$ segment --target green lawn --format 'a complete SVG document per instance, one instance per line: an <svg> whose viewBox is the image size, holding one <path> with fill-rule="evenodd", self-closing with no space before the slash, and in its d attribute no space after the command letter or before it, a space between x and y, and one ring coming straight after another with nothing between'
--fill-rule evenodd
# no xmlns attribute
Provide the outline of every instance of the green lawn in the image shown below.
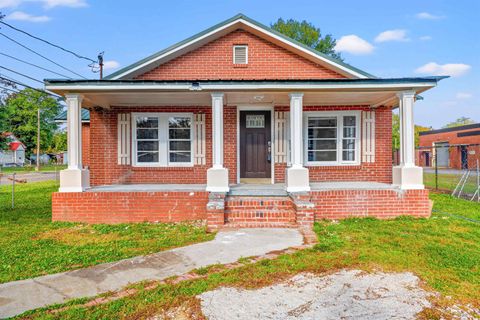
<svg viewBox="0 0 480 320"><path fill-rule="evenodd" d="M437 291L446 296L451 296L452 300L442 299L435 300L440 304L469 303L480 305L480 224L444 214L448 213L472 219L480 219L480 204L457 199L444 195L432 194L435 212L430 219L417 219L405 217L384 221L370 218L345 220L340 222L323 221L315 224L315 230L320 242L312 249L282 255L276 259L250 263L246 262L241 268L228 270L217 267L201 271L208 276L204 279L191 280L172 285L162 285L152 290L141 290L132 296L126 297L93 307L85 307L81 304L86 301L70 302L69 308L58 310L58 305L55 313L45 309L29 313L24 317L31 319L144 319L160 314L171 307L186 304L194 310L199 307L194 297L198 294L224 285L251 288L268 285L303 271L319 273L345 268L359 268L365 270L402 271L412 271L422 279L426 288ZM439 318L435 308L422 315L426 318Z"/></svg>
<svg viewBox="0 0 480 320"><path fill-rule="evenodd" d="M51 193L59 188L55 182L51 181L16 185L16 208L11 210L11 186L0 186L0 283L68 270L155 252L175 247L212 239L214 235L205 233L205 227L186 224L149 224L89 225L74 223L51 223Z"/></svg>
<svg viewBox="0 0 480 320"><path fill-rule="evenodd" d="M14 173L36 172L35 171L35 165L31 166L17 167L3 167L0 169L0 173L9 173L7 174ZM43 172L54 172L55 170L59 171L64 169L68 166L64 165L54 165L48 164L50 165L41 165L40 167L40 171Z"/></svg>
<svg viewBox="0 0 480 320"><path fill-rule="evenodd" d="M461 179L461 175L451 174L442 174L444 173L438 175L438 186L439 190L448 191L453 191ZM477 186L476 181L476 173L472 172L467 181L464 188L464 193L473 194L476 190ZM436 184L435 179L435 173L424 173L424 182L425 186L431 189L435 189Z"/></svg>

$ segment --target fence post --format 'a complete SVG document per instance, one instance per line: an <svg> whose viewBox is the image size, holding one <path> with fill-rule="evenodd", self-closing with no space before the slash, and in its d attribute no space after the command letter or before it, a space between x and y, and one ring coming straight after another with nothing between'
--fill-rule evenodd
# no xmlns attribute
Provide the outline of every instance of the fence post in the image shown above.
<svg viewBox="0 0 480 320"><path fill-rule="evenodd" d="M16 173L13 173L12 186L12 209L14 209L14 199L15 187Z"/></svg>
<svg viewBox="0 0 480 320"><path fill-rule="evenodd" d="M434 157L435 165L435 190L438 191L438 165L437 156L438 152L437 147L438 146L434 145L434 149L435 153L433 159Z"/></svg>

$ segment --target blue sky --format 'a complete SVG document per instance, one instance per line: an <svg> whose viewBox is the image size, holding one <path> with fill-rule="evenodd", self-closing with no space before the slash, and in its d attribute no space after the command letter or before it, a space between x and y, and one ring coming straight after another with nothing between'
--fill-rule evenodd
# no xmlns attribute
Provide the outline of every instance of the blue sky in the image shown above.
<svg viewBox="0 0 480 320"><path fill-rule="evenodd" d="M321 28L323 33L330 33L339 41L338 46L346 62L380 77L394 77L451 74L455 76L440 82L439 86L423 94L424 100L416 103L415 123L436 128L465 115L480 123L480 23L478 17L480 10L480 0L420 0L386 1L382 0L344 1L249 1L183 1L59 0L0 0L0 11L7 16L6 22L86 56L95 58L98 52L104 51L109 73L151 54L241 12L260 22L268 25L279 17L306 20ZM90 72L86 62L45 45L2 26L1 32L29 46L69 68L89 78L99 77ZM0 52L8 54L68 75L67 71L62 70L21 48L0 36ZM0 55L0 66L6 66L39 79L59 77L44 71L37 70ZM21 79L32 85L36 83L26 79ZM1 69L2 74L13 75Z"/></svg>

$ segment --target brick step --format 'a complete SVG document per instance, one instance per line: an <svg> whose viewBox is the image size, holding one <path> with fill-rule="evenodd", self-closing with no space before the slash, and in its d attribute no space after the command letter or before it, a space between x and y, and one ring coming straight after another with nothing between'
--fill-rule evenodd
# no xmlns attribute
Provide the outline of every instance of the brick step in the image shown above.
<svg viewBox="0 0 480 320"><path fill-rule="evenodd" d="M230 197L225 198L225 210L254 210L258 209L263 210L291 210L293 207L293 203L289 197Z"/></svg>
<svg viewBox="0 0 480 320"><path fill-rule="evenodd" d="M298 228L298 224L291 222L228 222L222 227L225 228Z"/></svg>
<svg viewBox="0 0 480 320"><path fill-rule="evenodd" d="M246 210L225 210L225 216L232 218L287 218L291 217L295 218L296 213L293 209L285 210L268 210L264 209Z"/></svg>

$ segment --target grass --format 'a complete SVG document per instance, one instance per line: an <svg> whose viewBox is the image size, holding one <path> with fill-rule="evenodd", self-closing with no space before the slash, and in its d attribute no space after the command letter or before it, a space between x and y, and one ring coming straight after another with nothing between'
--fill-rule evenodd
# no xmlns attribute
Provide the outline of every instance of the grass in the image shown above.
<svg viewBox="0 0 480 320"><path fill-rule="evenodd" d="M461 175L457 174L447 174L441 173L438 177L438 188L441 190L453 191L461 179ZM472 172L469 177L465 185L464 189L464 193L471 194L473 195L477 188L476 177L476 173ZM424 182L425 186L431 189L435 189L436 185L435 178L435 173L424 173Z"/></svg>
<svg viewBox="0 0 480 320"><path fill-rule="evenodd" d="M188 304L199 307L194 296L224 285L250 288L254 288L272 284L298 273L307 271L317 273L331 272L343 268L358 268L369 271L378 270L397 272L408 271L415 273L423 280L426 288L437 291L444 295L452 297L451 303L457 302L479 304L480 280L480 224L439 213L443 212L480 220L480 204L453 198L447 195L432 194L431 198L435 201L435 212L430 219L417 219L405 217L384 221L370 218L358 219L348 219L340 222L322 221L315 224L315 229L320 243L311 249L299 251L293 254L284 254L273 260L265 260L255 263L246 263L238 269L224 270L203 268L196 273L206 275L206 278L162 285L152 290L140 290L136 294L93 307L84 307L81 302L69 302L70 308L60 310L56 307L49 307L58 311L53 314L48 308L27 313L22 317L30 319L142 319L161 314L172 307Z"/></svg>
<svg viewBox="0 0 480 320"><path fill-rule="evenodd" d="M150 224L146 223L110 225L90 225L74 223L51 223L51 193L59 189L54 181L42 182L16 185L16 207L12 211L10 186L0 186L0 283L64 271L156 252L167 249L212 239L214 235L206 233L204 227L191 224Z"/></svg>
<svg viewBox="0 0 480 320"><path fill-rule="evenodd" d="M1 168L0 173L20 173L35 172L35 165L31 165L33 166L15 167L3 167ZM64 165L54 165L48 164L50 165L41 165L40 167L40 171L43 172L54 172L55 170L59 171L64 169L68 166Z"/></svg>

